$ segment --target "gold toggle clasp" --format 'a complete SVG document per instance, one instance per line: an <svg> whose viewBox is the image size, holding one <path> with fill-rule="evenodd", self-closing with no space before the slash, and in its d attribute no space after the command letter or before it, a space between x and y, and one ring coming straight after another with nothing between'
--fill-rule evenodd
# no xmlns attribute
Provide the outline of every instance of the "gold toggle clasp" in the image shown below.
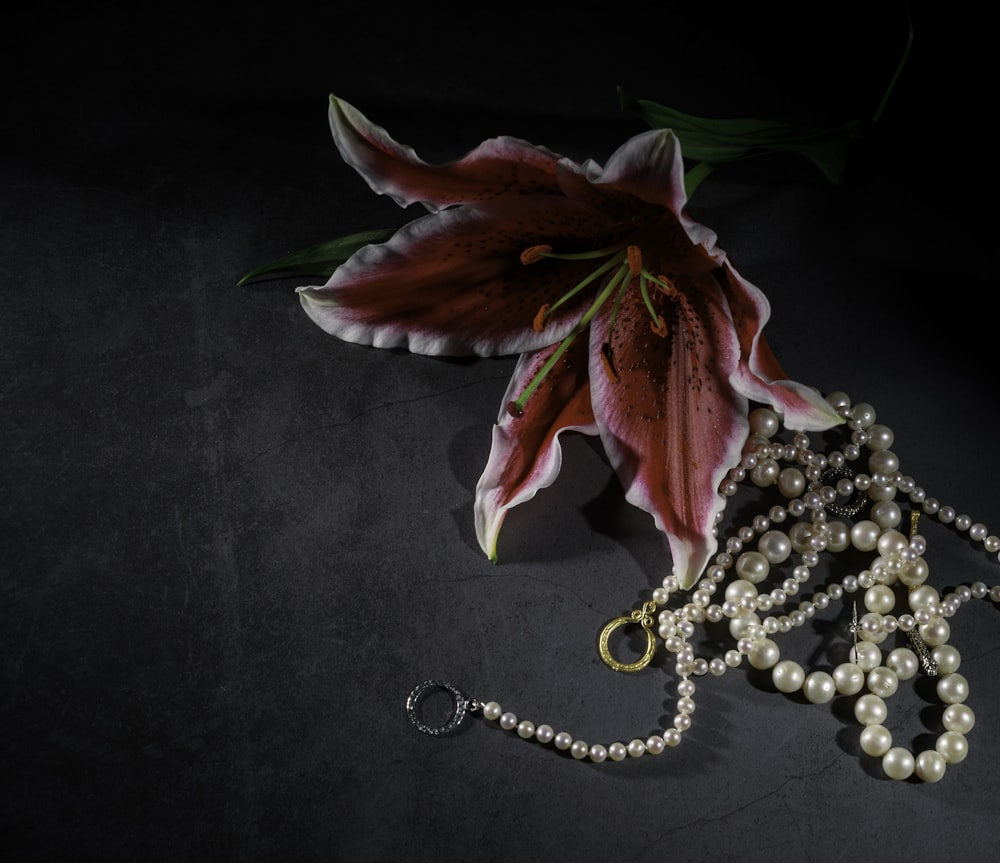
<svg viewBox="0 0 1000 863"><path fill-rule="evenodd" d="M650 662L654 654L656 645L655 636L652 628L653 624L652 614L656 608L655 602L649 601L644 603L641 609L633 611L630 615L619 617L609 622L601 631L598 643L599 654L604 662L613 670L625 672L634 672L645 668ZM611 655L609 647L609 639L612 632L621 627L630 624L638 624L642 626L647 638L647 645L645 653L637 661L630 663L621 663Z"/></svg>

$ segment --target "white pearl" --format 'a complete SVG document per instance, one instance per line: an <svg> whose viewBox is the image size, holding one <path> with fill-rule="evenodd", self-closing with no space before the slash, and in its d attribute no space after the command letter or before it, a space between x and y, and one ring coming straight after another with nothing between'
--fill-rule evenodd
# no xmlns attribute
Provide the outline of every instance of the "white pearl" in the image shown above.
<svg viewBox="0 0 1000 863"><path fill-rule="evenodd" d="M868 552L872 551L877 547L878 539L881 529L876 523L870 520L863 520L856 523L851 529L850 535L852 544L857 550Z"/></svg>
<svg viewBox="0 0 1000 863"><path fill-rule="evenodd" d="M964 760L968 753L968 743L966 738L963 734L953 731L945 731L936 741L935 748L949 764L959 763Z"/></svg>
<svg viewBox="0 0 1000 863"><path fill-rule="evenodd" d="M755 669L762 670L771 668L779 661L780 655L780 650L777 644L771 639L765 638L754 642L748 655L748 659L750 663Z"/></svg>
<svg viewBox="0 0 1000 863"><path fill-rule="evenodd" d="M788 467L780 471L777 481L778 490L785 497L789 499L796 498L800 496L806 488L806 479L803 473L798 468Z"/></svg>
<svg viewBox="0 0 1000 863"><path fill-rule="evenodd" d="M914 612L920 609L925 608L933 604L940 602L940 597L938 592L933 586L924 584L909 591L907 598L909 607Z"/></svg>
<svg viewBox="0 0 1000 863"><path fill-rule="evenodd" d="M553 742L556 748L560 750L567 750L572 746L573 740L572 736L566 732L560 732L555 735Z"/></svg>
<svg viewBox="0 0 1000 863"><path fill-rule="evenodd" d="M570 751L573 758L579 760L583 759L589 754L590 748L588 744L581 740L576 740L571 744Z"/></svg>
<svg viewBox="0 0 1000 863"><path fill-rule="evenodd" d="M868 429L869 438L867 446L870 450L877 451L885 450L892 446L894 439L894 434L891 429L883 424L872 424Z"/></svg>
<svg viewBox="0 0 1000 863"><path fill-rule="evenodd" d="M876 584L866 590L864 597L864 605L869 611L881 614L887 614L892 611L895 605L895 595L892 589L886 585L882 584Z"/></svg>
<svg viewBox="0 0 1000 863"><path fill-rule="evenodd" d="M882 528L893 528L899 525L902 517L901 507L892 500L878 502L872 506L869 514L871 519Z"/></svg>
<svg viewBox="0 0 1000 863"><path fill-rule="evenodd" d="M652 735L647 740L645 744L646 751L653 755L659 755L665 750L665 743L663 737L656 735Z"/></svg>
<svg viewBox="0 0 1000 863"><path fill-rule="evenodd" d="M856 719L863 725L869 725L882 724L887 716L887 707L883 699L876 695L869 693L859 697L855 703L854 710Z"/></svg>
<svg viewBox="0 0 1000 863"><path fill-rule="evenodd" d="M758 588L750 581L741 578L733 581L726 587L724 595L726 602L731 602L738 605L744 597L750 597L756 600L758 593Z"/></svg>
<svg viewBox="0 0 1000 863"><path fill-rule="evenodd" d="M792 545L788 536L785 532L777 530L769 530L761 536L758 542L758 549L771 564L779 564L787 560L792 551Z"/></svg>
<svg viewBox="0 0 1000 863"><path fill-rule="evenodd" d="M761 552L753 551L748 551L742 553L736 560L735 569L738 576L752 583L756 584L767 578L770 567L768 560Z"/></svg>
<svg viewBox="0 0 1000 863"><path fill-rule="evenodd" d="M867 754L874 757L882 757L888 752L892 745L892 736L890 731L884 726L880 724L865 726L861 734L860 741L862 750Z"/></svg>
<svg viewBox="0 0 1000 863"><path fill-rule="evenodd" d="M795 692L801 689L805 678L805 672L801 665L791 660L782 660L775 664L772 671L772 680L776 689L786 694Z"/></svg>
<svg viewBox="0 0 1000 863"><path fill-rule="evenodd" d="M513 730L518 724L518 718L513 712L506 712L500 716L499 723L502 728L506 730Z"/></svg>
<svg viewBox="0 0 1000 863"><path fill-rule="evenodd" d="M939 618L919 627L919 634L926 644L932 647L943 645L947 642L950 636L950 626L947 620Z"/></svg>
<svg viewBox="0 0 1000 863"><path fill-rule="evenodd" d="M486 719L493 720L498 720L502 713L502 708L496 701L489 701L483 707L483 714Z"/></svg>
<svg viewBox="0 0 1000 863"><path fill-rule="evenodd" d="M895 672L889 668L884 666L880 666L868 672L867 683L870 692L884 699L892 696L898 690L898 678Z"/></svg>
<svg viewBox="0 0 1000 863"><path fill-rule="evenodd" d="M881 664L882 656L880 648L874 642L868 641L859 641L856 647L852 647L850 653L850 659L855 662L864 672L870 671Z"/></svg>
<svg viewBox="0 0 1000 863"><path fill-rule="evenodd" d="M914 677L919 670L920 667L918 658L914 652L908 648L901 647L892 650L886 660L886 665L895 672L899 680L908 680Z"/></svg>
<svg viewBox="0 0 1000 863"><path fill-rule="evenodd" d="M522 720L517 725L517 735L523 739L530 739L535 733L535 726L530 720Z"/></svg>
<svg viewBox="0 0 1000 863"><path fill-rule="evenodd" d="M805 677L802 687L803 693L809 702L815 704L821 704L829 702L835 695L837 690L834 678L828 673L821 671L814 671Z"/></svg>
<svg viewBox="0 0 1000 863"><path fill-rule="evenodd" d="M961 674L956 672L946 675L939 680L936 688L937 694L941 701L947 704L955 704L964 702L968 696L969 692L969 687L966 678Z"/></svg>
<svg viewBox="0 0 1000 863"><path fill-rule="evenodd" d="M625 759L628 755L627 747L622 742L614 742L607 747L608 753L608 757L613 761L619 762Z"/></svg>
<svg viewBox="0 0 1000 863"><path fill-rule="evenodd" d="M891 779L904 780L912 776L915 766L915 759L909 751L901 747L893 747L883 757L883 770Z"/></svg>
<svg viewBox="0 0 1000 863"><path fill-rule="evenodd" d="M633 758L638 758L645 754L646 750L646 745L641 739L633 739L628 744L627 748L629 756Z"/></svg>
<svg viewBox="0 0 1000 863"><path fill-rule="evenodd" d="M844 695L853 695L860 692L865 682L865 673L860 666L852 662L838 664L832 675L838 692Z"/></svg>
<svg viewBox="0 0 1000 863"><path fill-rule="evenodd" d="M752 435L759 435L767 439L774 437L778 432L780 428L780 421L777 415L773 410L761 407L753 409L748 415L749 433Z"/></svg>
<svg viewBox="0 0 1000 863"><path fill-rule="evenodd" d="M942 723L946 730L966 734L973 729L975 722L975 715L972 709L967 705L963 703L949 705L944 711L942 717Z"/></svg>
<svg viewBox="0 0 1000 863"><path fill-rule="evenodd" d="M934 648L932 652L932 657L937 665L939 674L951 674L958 670L961 664L961 656L958 650L952 645L943 644Z"/></svg>
<svg viewBox="0 0 1000 863"><path fill-rule="evenodd" d="M554 729L548 724L538 725L535 731L535 738L541 743L546 744L552 741L555 735Z"/></svg>
<svg viewBox="0 0 1000 863"><path fill-rule="evenodd" d="M590 747L589 754L590 760L596 763L602 763L608 758L608 752L607 748L600 744L595 744Z"/></svg>
<svg viewBox="0 0 1000 863"><path fill-rule="evenodd" d="M943 756L937 750L925 750L916 757L915 764L915 774L922 780L929 783L934 783L943 778L946 768L946 762Z"/></svg>
<svg viewBox="0 0 1000 863"><path fill-rule="evenodd" d="M664 730L662 736L665 744L669 747L675 747L681 742L681 732L675 728L669 728Z"/></svg>

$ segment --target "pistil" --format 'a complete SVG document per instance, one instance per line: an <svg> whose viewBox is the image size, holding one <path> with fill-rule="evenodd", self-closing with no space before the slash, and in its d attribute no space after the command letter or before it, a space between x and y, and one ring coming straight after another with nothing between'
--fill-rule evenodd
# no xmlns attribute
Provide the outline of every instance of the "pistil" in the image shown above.
<svg viewBox="0 0 1000 863"><path fill-rule="evenodd" d="M520 258L522 265L532 265L546 258L570 261L588 260L606 257L605 261L555 302L543 304L534 317L533 330L541 333L554 312L598 279L618 267L592 304L529 383L519 397L508 404L507 409L512 416L519 417L523 415L525 405L542 381L562 357L576 338L589 324L600 308L614 295L614 300L609 319L608 336L602 345L601 356L605 372L614 384L619 380L611 345L615 323L627 289L637 279L643 302L651 318L651 330L664 338L668 332L666 322L653 306L649 284L671 297L676 296L676 289L667 280L655 277L644 268L640 246L632 244L620 243L602 249L577 253L554 253L550 245L540 244L529 247L522 252Z"/></svg>

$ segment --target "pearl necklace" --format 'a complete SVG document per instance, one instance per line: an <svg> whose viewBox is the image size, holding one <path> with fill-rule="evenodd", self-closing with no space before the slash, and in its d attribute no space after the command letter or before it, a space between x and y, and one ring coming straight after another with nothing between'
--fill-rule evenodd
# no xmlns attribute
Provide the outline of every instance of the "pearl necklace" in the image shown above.
<svg viewBox="0 0 1000 863"><path fill-rule="evenodd" d="M676 577L668 575L641 608L607 623L598 640L599 655L614 672L636 672L647 666L655 653L657 635L674 659L677 695L672 725L644 738L592 745L548 724L537 724L501 707L497 701L469 698L449 682L428 679L413 689L406 701L407 716L420 731L437 737L454 731L471 712L522 738L552 745L576 759L599 763L659 754L678 745L691 726L697 678L717 677L744 664L770 674L775 690L820 705L839 697L854 697L854 715L861 726L861 752L879 760L887 777L937 782L969 752L966 736L976 723L958 650L949 643L952 617L973 598L1000 603L1000 584L989 589L982 581L960 586L943 596L928 582L927 540L917 531L921 514L935 517L994 554L1000 551L1000 539L982 524L931 497L899 468L892 429L877 422L873 407L837 391L826 397L844 419L849 438L826 455L813 450L808 435L796 431L784 442L779 415L762 406L751 411L748 437L741 462L720 485L719 494L731 500L746 482L762 491L776 490L783 499L730 536L688 596L683 595ZM776 638L801 626L832 603L860 593L864 611L859 618L855 599L848 631L853 638L847 660L828 670L807 670L797 661L782 658ZM886 724L888 698L918 673L936 679L936 695L943 705L942 727L934 747L915 754L895 742ZM868 569L833 580L788 611L826 552L833 555L850 550L874 554ZM714 658L697 656L691 640L698 625L726 626L735 645ZM612 655L611 638L618 628L638 625L645 632L647 648L639 660L624 663ZM444 725L430 726L420 717L423 699L433 690L446 690L453 699L453 711ZM799 560L779 585L773 573L794 556ZM908 533L899 530L905 516L896 498L908 499L911 507ZM867 473L850 468L867 452ZM883 649L904 636L908 644Z"/></svg>

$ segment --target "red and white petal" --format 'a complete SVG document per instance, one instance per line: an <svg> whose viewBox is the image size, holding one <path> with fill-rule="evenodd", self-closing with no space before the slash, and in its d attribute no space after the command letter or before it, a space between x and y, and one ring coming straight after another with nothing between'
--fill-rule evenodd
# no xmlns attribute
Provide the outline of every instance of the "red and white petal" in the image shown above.
<svg viewBox="0 0 1000 863"><path fill-rule="evenodd" d="M722 290L710 273L679 278L676 284L680 297L669 300L655 293L652 300L668 326L665 338L655 334L650 327L651 318L636 289L626 294L615 325L612 346L617 382L604 373L600 363L600 347L609 326L606 313L592 324L591 371L592 403L604 448L623 485L627 501L651 514L657 528L667 536L675 574L686 589L699 577L718 544L713 532L716 517L726 504L718 489L727 472L739 463L748 428L748 401L729 384L739 358L739 347Z"/></svg>
<svg viewBox="0 0 1000 863"><path fill-rule="evenodd" d="M555 166L561 157L547 149L516 138L505 136L487 140L458 160L438 165L428 163L419 158L413 148L398 143L385 129L370 122L367 117L347 102L331 96L329 112L330 127L336 144L344 160L361 174L376 193L388 195L403 207L419 202L433 212L452 205L482 201L510 195L533 194L561 194L555 179Z"/></svg>
<svg viewBox="0 0 1000 863"><path fill-rule="evenodd" d="M491 561L496 561L498 536L507 512L513 507L533 498L539 490L552 484L558 476L562 462L561 435L569 430L596 436L597 428L591 408L587 358L588 342L585 332L575 339L525 404L522 416L514 417L507 410L508 403L518 398L538 372L558 349L558 345L521 355L507 390L498 420L493 430L492 447L487 465L477 485L474 505L476 533L481 547Z"/></svg>
<svg viewBox="0 0 1000 863"><path fill-rule="evenodd" d="M789 379L787 375L773 354L762 329L770 315L770 305L765 295L727 263L724 269L726 275L725 288L741 348L742 359L732 378L733 386L750 399L770 406L781 415L786 428L804 431L822 431L842 423L843 419L816 389Z"/></svg>
<svg viewBox="0 0 1000 863"><path fill-rule="evenodd" d="M399 229L386 243L366 246L341 265L324 285L298 289L303 308L322 329L344 340L384 348L405 348L417 354L494 356L513 355L540 348L564 337L593 298L585 291L552 314L542 333L534 330L533 321L541 306L554 302L594 269L594 261L540 261L525 266L520 260L521 252L544 237L578 245L589 243L592 236L605 237L607 230L602 214L562 198L525 195L442 211L416 220Z"/></svg>

